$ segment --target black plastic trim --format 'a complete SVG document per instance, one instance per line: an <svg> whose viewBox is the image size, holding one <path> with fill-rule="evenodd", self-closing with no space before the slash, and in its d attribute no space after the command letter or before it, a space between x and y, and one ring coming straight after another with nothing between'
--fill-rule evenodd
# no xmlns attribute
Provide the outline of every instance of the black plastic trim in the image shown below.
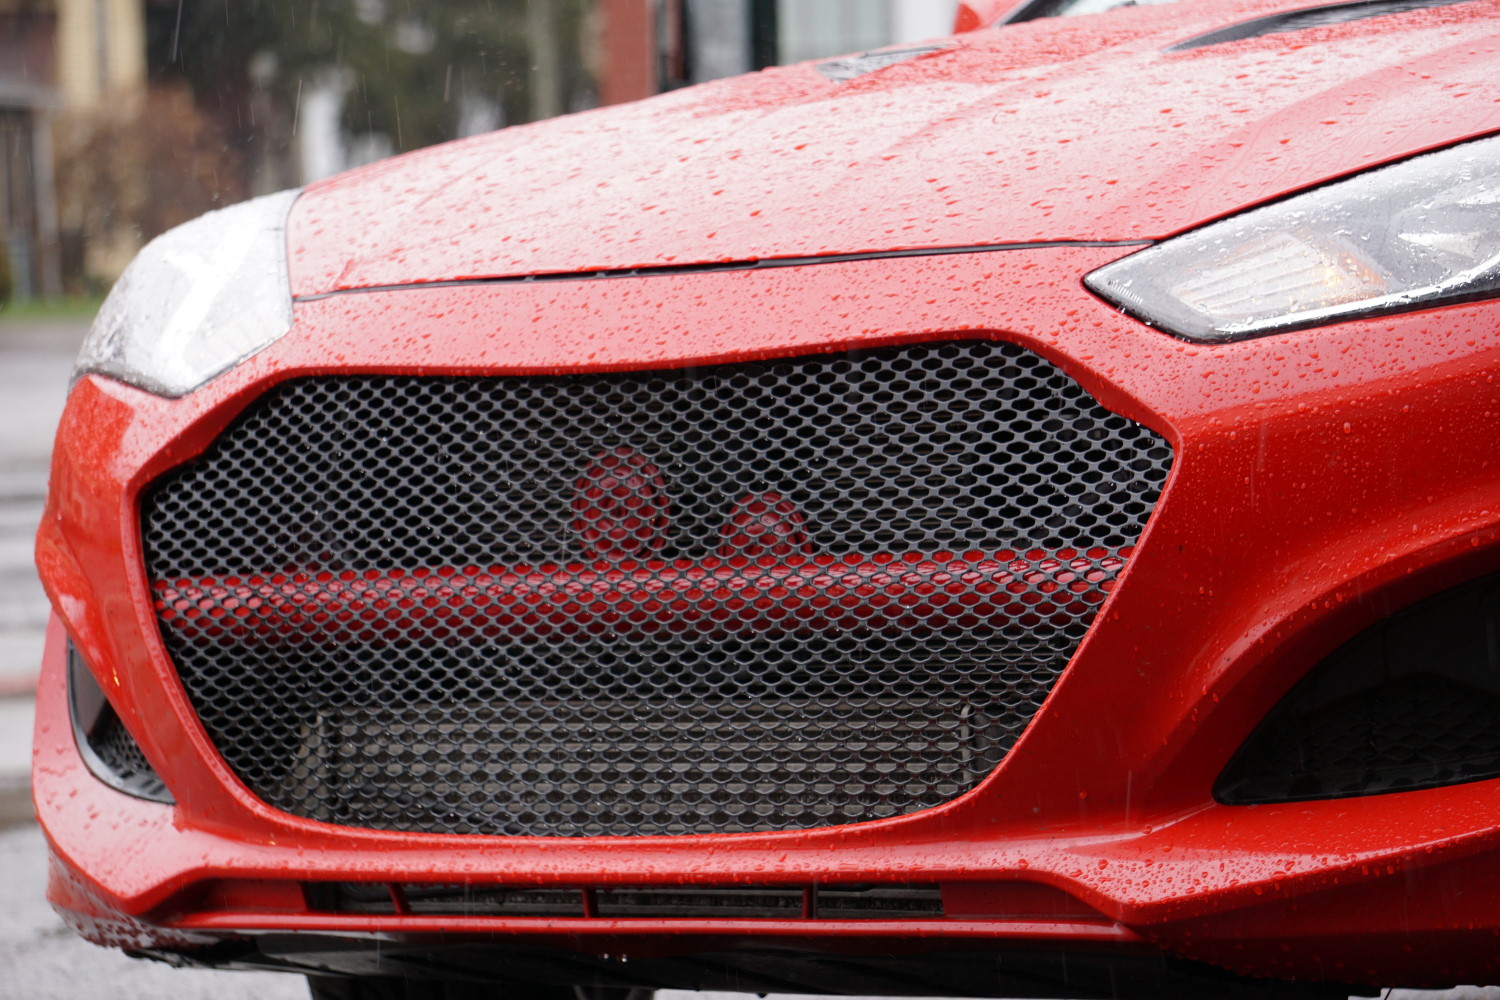
<svg viewBox="0 0 1500 1000"><path fill-rule="evenodd" d="M854 929L835 938L708 937L703 947L631 948L628 934L612 955L599 955L514 933L491 938L388 934L256 933L206 949L135 952L181 965L309 973L316 982L333 976L388 976L441 993L431 979L497 984L495 996L535 997L537 985L584 983L592 989L633 988L842 995L1058 998L1112 1000L1328 1000L1379 995L1379 990L1354 984L1245 978L1215 967L1138 948L1067 946L1053 942L956 942L937 936L867 936Z"/></svg>

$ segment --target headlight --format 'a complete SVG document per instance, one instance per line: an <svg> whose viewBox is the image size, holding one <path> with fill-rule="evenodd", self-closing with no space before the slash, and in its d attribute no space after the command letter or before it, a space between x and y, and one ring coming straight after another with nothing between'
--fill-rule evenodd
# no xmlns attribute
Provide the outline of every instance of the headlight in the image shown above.
<svg viewBox="0 0 1500 1000"><path fill-rule="evenodd" d="M283 336L291 326L292 308L285 248L285 223L298 191L292 190L257 198L203 215L154 239L134 258L107 297L83 344L75 373L101 372L161 394L175 396L190 392Z"/></svg>
<svg viewBox="0 0 1500 1000"><path fill-rule="evenodd" d="M1500 295L1500 137L1466 143L1374 170L1176 237L1095 271L1084 280L1092 291L1147 323L1196 342L1225 342L1361 316L1405 311Z"/></svg>

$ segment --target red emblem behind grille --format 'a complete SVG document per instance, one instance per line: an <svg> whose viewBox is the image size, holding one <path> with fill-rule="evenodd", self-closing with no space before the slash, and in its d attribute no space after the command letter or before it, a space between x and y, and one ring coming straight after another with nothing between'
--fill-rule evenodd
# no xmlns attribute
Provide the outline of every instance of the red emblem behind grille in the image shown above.
<svg viewBox="0 0 1500 1000"><path fill-rule="evenodd" d="M782 558L794 555L811 555L810 543L805 527L805 518L792 501L776 492L746 495L737 501L721 530L721 542L719 554L722 559L743 558L753 561L767 555Z"/></svg>
<svg viewBox="0 0 1500 1000"><path fill-rule="evenodd" d="M664 480L660 470L642 455L628 447L622 446L598 454L576 482L572 509L575 516L571 526L581 539L585 555L611 561L646 557L659 551L665 543L670 511Z"/></svg>

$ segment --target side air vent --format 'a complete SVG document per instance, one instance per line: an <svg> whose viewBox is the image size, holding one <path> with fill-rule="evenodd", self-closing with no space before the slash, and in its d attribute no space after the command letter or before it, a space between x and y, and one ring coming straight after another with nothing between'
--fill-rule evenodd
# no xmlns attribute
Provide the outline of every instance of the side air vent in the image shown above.
<svg viewBox="0 0 1500 1000"><path fill-rule="evenodd" d="M1500 776L1500 577L1500 573L1442 593L1372 626L1321 663L1274 708L1223 772L1214 792L1220 802L1231 805L1324 799L1428 788Z"/></svg>
<svg viewBox="0 0 1500 1000"><path fill-rule="evenodd" d="M67 647L68 679L70 708L76 741L85 763L93 774L103 782L121 792L152 801L171 804L174 800L134 739L125 727L90 672L77 649L70 642Z"/></svg>
<svg viewBox="0 0 1500 1000"><path fill-rule="evenodd" d="M1184 51L1234 42L1257 37L1298 31L1428 8L1454 5L1472 0L1359 0L1359 2L1325 5L1278 13L1235 24L1176 43L1164 50L1170 52Z"/></svg>

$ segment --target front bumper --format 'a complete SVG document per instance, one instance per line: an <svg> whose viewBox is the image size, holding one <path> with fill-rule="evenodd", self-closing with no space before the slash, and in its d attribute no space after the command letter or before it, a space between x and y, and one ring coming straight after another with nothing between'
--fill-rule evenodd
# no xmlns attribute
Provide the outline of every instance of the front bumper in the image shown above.
<svg viewBox="0 0 1500 1000"><path fill-rule="evenodd" d="M100 942L226 963L221 943L288 932L527 943L594 955L824 940L871 951L934 946L1176 955L1249 975L1408 985L1495 980L1500 917L1497 780L1359 799L1233 808L1212 801L1213 779L1269 708L1313 664L1361 628L1409 602L1500 567L1500 464L1489 456L1500 435L1500 307L1479 304L1211 348L1186 345L1124 319L1082 291L1075 279L1119 251L1067 248L540 285L474 286L336 296L300 304L291 335L192 396L170 401L92 376L75 386L62 424L37 559L56 610L39 697L35 783L38 811L55 853L51 898L85 936ZM266 387L297 375L356 372L421 374L530 373L660 367L966 335L1010 339L1055 361L1106 405L1165 434L1177 451L1173 477L1120 584L1022 741L990 779L954 802L909 816L829 829L725 836L559 839L418 835L336 827L283 814L254 799L226 767L196 720L161 644L141 564L138 496L158 475L193 456ZM945 917L888 921L466 917L329 913L309 905L309 883L454 881L568 887L919 882L943 887ZM131 799L99 783L78 759L62 687L65 635L75 643L179 804L170 807ZM725 304L770 303L754 317ZM1038 908L1031 886L1057 890Z"/></svg>

